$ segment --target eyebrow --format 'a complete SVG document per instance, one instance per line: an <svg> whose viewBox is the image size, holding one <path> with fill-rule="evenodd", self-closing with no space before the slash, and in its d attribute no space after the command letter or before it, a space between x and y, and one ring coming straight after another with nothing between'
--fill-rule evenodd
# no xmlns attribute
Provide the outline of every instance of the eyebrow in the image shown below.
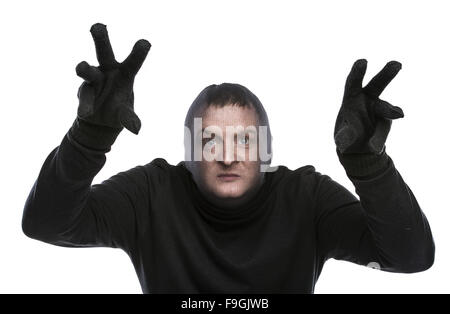
<svg viewBox="0 0 450 314"><path fill-rule="evenodd" d="M251 134L257 134L257 131L253 130L255 129L246 130L246 129L245 127L243 131L240 131L235 133L239 135L243 133L248 134L246 133ZM204 133L204 132L207 127L205 128L203 128L196 134L200 133ZM214 132L212 131L207 130L206 133L207 134L214 134Z"/></svg>

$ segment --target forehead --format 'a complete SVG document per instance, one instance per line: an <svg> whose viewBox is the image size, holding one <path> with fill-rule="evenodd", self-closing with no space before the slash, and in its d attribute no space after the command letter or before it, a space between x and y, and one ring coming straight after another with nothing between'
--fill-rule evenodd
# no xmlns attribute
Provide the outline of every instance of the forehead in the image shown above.
<svg viewBox="0 0 450 314"><path fill-rule="evenodd" d="M204 127L212 125L223 126L236 126L240 125L243 126L258 125L258 116L256 110L251 106L245 106L245 107L234 105L226 105L222 107L211 105L205 109L202 115L202 123Z"/></svg>

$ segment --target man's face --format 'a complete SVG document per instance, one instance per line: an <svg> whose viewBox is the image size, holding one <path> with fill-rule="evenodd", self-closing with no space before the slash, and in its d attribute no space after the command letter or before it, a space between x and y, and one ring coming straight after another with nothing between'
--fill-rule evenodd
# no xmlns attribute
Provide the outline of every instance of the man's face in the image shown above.
<svg viewBox="0 0 450 314"><path fill-rule="evenodd" d="M203 157L201 161L196 161L194 167L191 171L196 182L200 189L210 195L220 199L245 198L246 193L254 190L262 183L263 175L260 171L260 162L257 143L258 115L253 107L242 107L234 105L227 105L223 107L219 107L212 105L205 109L202 115L202 123L203 135L211 134L211 137L203 138L202 145L203 152L211 152L210 156L216 156L207 160ZM213 131L219 129L222 134ZM236 132L241 129L241 133ZM253 128L254 133L250 132Z"/></svg>

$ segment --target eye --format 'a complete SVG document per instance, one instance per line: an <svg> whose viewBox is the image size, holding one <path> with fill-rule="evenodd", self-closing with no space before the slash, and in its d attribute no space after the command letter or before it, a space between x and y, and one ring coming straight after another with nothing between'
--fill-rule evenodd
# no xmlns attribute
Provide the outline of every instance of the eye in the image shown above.
<svg viewBox="0 0 450 314"><path fill-rule="evenodd" d="M239 137L238 140L238 144L241 145L248 145L249 143L249 137L247 136L243 137Z"/></svg>
<svg viewBox="0 0 450 314"><path fill-rule="evenodd" d="M210 147L215 146L216 142L216 139L214 138L212 139L204 139L208 142L205 143L205 147L206 146Z"/></svg>

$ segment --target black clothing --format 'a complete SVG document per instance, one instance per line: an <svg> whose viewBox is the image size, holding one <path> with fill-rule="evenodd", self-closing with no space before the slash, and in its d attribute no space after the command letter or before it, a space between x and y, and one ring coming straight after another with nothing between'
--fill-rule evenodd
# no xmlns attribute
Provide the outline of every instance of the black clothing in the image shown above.
<svg viewBox="0 0 450 314"><path fill-rule="evenodd" d="M385 152L386 168L371 177L360 179L349 176L356 188L360 201L343 186L308 165L292 170L280 165L276 172L266 172L265 182L254 199L245 206L231 210L224 210L211 205L200 193L183 162L173 166L160 158L117 174L99 184L91 185L93 179L103 166L113 140L101 143L101 138L94 139L99 150L81 143L83 138L76 120L74 125L64 137L60 145L49 154L29 195L24 208L23 229L28 236L55 245L70 247L82 247L103 246L123 249L130 257L134 265L144 293L312 293L325 261L330 258L349 261L362 265L377 262L382 270L407 273L422 271L432 266L434 258L434 245L429 225L413 194L396 169L392 160ZM89 137L88 130L83 135Z"/></svg>

